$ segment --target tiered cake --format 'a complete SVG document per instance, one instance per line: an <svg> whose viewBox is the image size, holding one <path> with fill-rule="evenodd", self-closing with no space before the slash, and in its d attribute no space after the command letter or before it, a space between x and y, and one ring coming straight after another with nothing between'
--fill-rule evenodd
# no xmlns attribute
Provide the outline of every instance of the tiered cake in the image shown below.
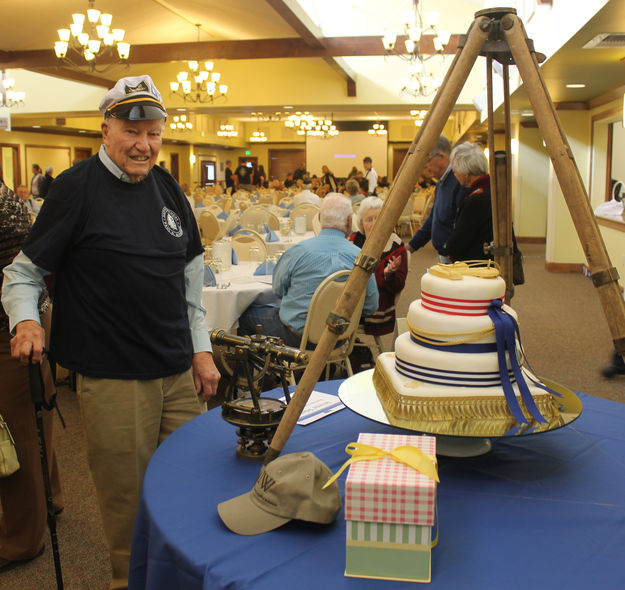
<svg viewBox="0 0 625 590"><path fill-rule="evenodd" d="M419 429L420 423L438 421L451 423L449 434L460 434L465 426L468 432L478 424L483 435L502 433L518 424L549 424L558 419L557 405L551 394L527 368L522 366L522 355L516 336L516 313L504 303L505 283L496 267L472 267L464 263L432 266L421 280L421 298L410 305L407 317L409 331L398 336L395 343L395 353L384 353L378 357L373 378L378 396L391 423Z"/></svg>

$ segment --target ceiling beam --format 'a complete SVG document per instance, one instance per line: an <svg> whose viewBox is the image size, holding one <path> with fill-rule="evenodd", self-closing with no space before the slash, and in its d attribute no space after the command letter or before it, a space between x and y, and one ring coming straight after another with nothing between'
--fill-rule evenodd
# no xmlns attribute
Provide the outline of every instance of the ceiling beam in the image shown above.
<svg viewBox="0 0 625 590"><path fill-rule="evenodd" d="M292 38L176 43L132 45L129 60L131 64L180 62L192 59L228 59L232 60L247 59L306 58L348 57L353 56L382 56L387 54L383 48L380 36L365 36L361 37L331 37L322 39L326 46L319 48L310 47L302 38ZM37 50L9 51L0 52L0 69L12 69L58 68L58 60L51 49ZM432 35L423 35L419 45L420 52L424 54L435 54ZM453 34L443 53L454 54L457 49L459 36ZM113 55L98 57L98 64L107 65L117 61ZM395 47L403 47L406 36L398 36Z"/></svg>
<svg viewBox="0 0 625 590"><path fill-rule="evenodd" d="M71 80L79 82L103 87L109 89L115 85L116 81L81 72L67 68L58 67L53 69L31 68L31 71L50 76L66 80Z"/></svg>
<svg viewBox="0 0 625 590"><path fill-rule="evenodd" d="M280 17L296 31L308 46L314 49L325 49L327 44L322 36L319 28L311 20L298 4L289 3L288 0L265 0L277 12ZM355 75L349 66L341 60L328 56L323 58L326 63L346 81L346 89L348 97L356 97L356 86Z"/></svg>

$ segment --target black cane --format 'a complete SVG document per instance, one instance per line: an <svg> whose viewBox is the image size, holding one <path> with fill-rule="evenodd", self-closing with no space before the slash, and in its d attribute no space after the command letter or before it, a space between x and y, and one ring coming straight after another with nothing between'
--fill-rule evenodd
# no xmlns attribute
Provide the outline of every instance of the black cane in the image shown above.
<svg viewBox="0 0 625 590"><path fill-rule="evenodd" d="M57 585L58 590L63 590L63 584L62 574L56 529L56 517L53 504L44 429L43 422L43 408L47 406L44 396L44 387L40 364L32 363L32 359L28 366L31 397L35 410L36 423L40 442L40 455L46 500L47 516L47 522L50 533L51 542L55 566Z"/></svg>

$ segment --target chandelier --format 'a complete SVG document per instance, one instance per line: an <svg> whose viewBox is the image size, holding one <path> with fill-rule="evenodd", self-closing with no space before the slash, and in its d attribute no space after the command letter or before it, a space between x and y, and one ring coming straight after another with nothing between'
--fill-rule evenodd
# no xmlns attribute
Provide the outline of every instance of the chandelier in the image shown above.
<svg viewBox="0 0 625 590"><path fill-rule="evenodd" d="M265 136L264 132L260 131L256 131L254 132L253 132L249 139L250 142L254 142L256 143L261 142L265 142L267 141L267 137Z"/></svg>
<svg viewBox="0 0 625 590"><path fill-rule="evenodd" d="M177 115L173 117L173 122L170 123L170 128L174 131L178 131L182 132L185 131L189 131L193 129L193 124L188 120L187 115L183 114L181 115Z"/></svg>
<svg viewBox="0 0 625 590"><path fill-rule="evenodd" d="M85 62L82 66L86 65L89 71L104 72L118 63L128 64L130 49L130 44L123 41L125 34L124 29L115 28L111 29L113 15L95 9L95 0L89 0L87 14L78 13L72 14L73 23L67 28L58 29L59 41L54 42L54 50L60 64L67 64L78 69L82 65L74 62L68 55L75 54L84 58ZM96 67L97 59L114 54L114 47L116 51L117 59L102 69Z"/></svg>
<svg viewBox="0 0 625 590"><path fill-rule="evenodd" d="M176 81L170 82L170 87L171 93L180 96L186 101L197 103L213 102L219 98L225 97L228 91L228 86L224 84L220 84L221 74L214 70L214 62L210 61L203 62L203 66L196 60L187 61L188 71L181 71L177 74ZM197 27L197 41L199 42L201 24L194 25Z"/></svg>
<svg viewBox="0 0 625 590"><path fill-rule="evenodd" d="M377 122L372 125L372 127L367 131L371 135L376 135L380 136L387 135L387 130L384 124L382 123Z"/></svg>
<svg viewBox="0 0 625 590"><path fill-rule="evenodd" d="M444 80L440 77L434 77L425 62L435 55L442 55L445 48L449 42L451 36L450 32L438 30L439 12L426 12L424 17L421 10L419 0L412 0L412 10L402 13L405 39L403 48L397 48L397 33L393 31L385 31L382 42L387 56L396 56L409 62L409 76L400 80L400 91L414 96L426 96L437 90ZM426 55L419 51L419 42L424 34L433 34L434 53Z"/></svg>
<svg viewBox="0 0 625 590"><path fill-rule="evenodd" d="M293 115L290 115L285 122L286 126L297 130L298 135L314 136L322 138L329 138L338 135L339 131L333 123L331 119L317 119L308 112L298 112Z"/></svg>
<svg viewBox="0 0 625 590"><path fill-rule="evenodd" d="M13 88L15 84L15 80L13 78L7 77L5 70L2 70L0 80L0 107L9 108L24 104L26 93L22 91L14 91Z"/></svg>
<svg viewBox="0 0 625 590"><path fill-rule="evenodd" d="M426 110L411 110L410 113L411 116L414 117L414 122L415 126L420 127L422 126L426 115L428 111Z"/></svg>
<svg viewBox="0 0 625 590"><path fill-rule="evenodd" d="M221 124L219 129L216 134L221 137L238 137L238 133L235 129L233 125L228 123L224 123L226 124Z"/></svg>

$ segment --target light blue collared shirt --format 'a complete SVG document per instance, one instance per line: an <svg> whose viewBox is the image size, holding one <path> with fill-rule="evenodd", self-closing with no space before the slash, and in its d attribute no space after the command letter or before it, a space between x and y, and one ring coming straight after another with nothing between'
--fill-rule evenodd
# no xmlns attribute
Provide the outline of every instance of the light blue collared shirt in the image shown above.
<svg viewBox="0 0 625 590"><path fill-rule="evenodd" d="M50 272L34 264L21 250L12 263L4 269L4 275L2 295L2 303L9 318L11 333L19 322L29 320L40 322L38 303L39 295L45 287L44 277ZM201 303L204 271L203 255L199 254L185 265L185 288L188 316L194 353L207 351L212 353L212 346L208 329L205 323L205 310ZM99 150L98 156L106 168L116 177L125 182L131 182L129 176L118 167L107 154L103 144Z"/></svg>
<svg viewBox="0 0 625 590"><path fill-rule="evenodd" d="M317 236L299 243L287 250L280 258L274 270L272 282L274 294L281 299L279 316L282 322L301 335L303 331L311 299L317 286L329 275L340 270L352 270L356 256L360 253L360 249L347 239L344 232L338 229L324 228ZM378 309L378 292L375 276L371 275L367 284L363 315L370 315Z"/></svg>

